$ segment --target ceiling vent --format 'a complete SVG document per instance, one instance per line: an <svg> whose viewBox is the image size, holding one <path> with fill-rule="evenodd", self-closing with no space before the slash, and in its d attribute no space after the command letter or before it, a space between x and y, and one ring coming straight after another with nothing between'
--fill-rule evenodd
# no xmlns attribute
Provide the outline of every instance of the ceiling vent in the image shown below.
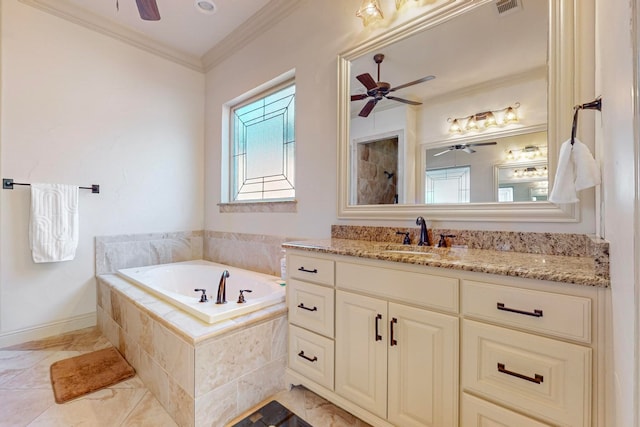
<svg viewBox="0 0 640 427"><path fill-rule="evenodd" d="M522 0L496 0L496 8L499 16L504 16L508 14L514 13L523 9Z"/></svg>

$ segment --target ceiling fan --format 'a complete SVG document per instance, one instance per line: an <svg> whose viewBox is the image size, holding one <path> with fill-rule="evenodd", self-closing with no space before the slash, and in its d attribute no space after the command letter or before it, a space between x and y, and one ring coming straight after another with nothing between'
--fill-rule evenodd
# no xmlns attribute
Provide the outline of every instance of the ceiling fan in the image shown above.
<svg viewBox="0 0 640 427"><path fill-rule="evenodd" d="M442 155L451 151L455 151L460 150L470 154L471 154L477 151L470 147L479 146L496 145L498 142L484 142L482 143L460 144L450 146L445 150L441 152L434 154L434 157Z"/></svg>
<svg viewBox="0 0 640 427"><path fill-rule="evenodd" d="M156 1L157 0L136 0L136 3L141 19L151 21L157 21L161 19ZM116 0L116 7L119 11L119 0Z"/></svg>
<svg viewBox="0 0 640 427"><path fill-rule="evenodd" d="M376 54L373 58L378 68L378 79L377 83L369 73L360 74L356 77L365 87L368 93L364 94L351 95L351 101L361 100L372 97L358 114L362 117L367 117L371 112L378 102L384 98L412 105L421 105L422 103L392 96L388 93L410 86L431 80L436 76L430 75L408 83L393 87L387 82L380 81L380 65L384 58L384 54Z"/></svg>

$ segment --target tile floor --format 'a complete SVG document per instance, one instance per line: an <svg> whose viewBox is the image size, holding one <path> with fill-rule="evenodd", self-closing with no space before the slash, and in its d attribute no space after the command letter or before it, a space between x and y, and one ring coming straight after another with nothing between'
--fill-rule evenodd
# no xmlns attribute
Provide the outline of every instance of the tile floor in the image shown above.
<svg viewBox="0 0 640 427"><path fill-rule="evenodd" d="M70 426L109 427L125 426L130 427L170 427L176 425L153 395L149 392L137 375L131 379L63 404L55 404L49 376L49 367L55 361L108 347L109 343L96 328L89 328L49 338L0 349L0 427ZM367 424L302 387L281 392L269 399L274 399L316 427L367 427ZM260 407L261 404L231 422L236 422Z"/></svg>

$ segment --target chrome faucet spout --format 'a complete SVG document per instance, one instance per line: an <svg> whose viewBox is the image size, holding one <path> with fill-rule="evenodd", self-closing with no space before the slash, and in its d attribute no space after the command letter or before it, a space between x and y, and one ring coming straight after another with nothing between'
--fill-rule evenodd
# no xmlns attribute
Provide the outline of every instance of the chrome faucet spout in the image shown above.
<svg viewBox="0 0 640 427"><path fill-rule="evenodd" d="M217 295L216 304L224 304L227 302L226 299L226 280L230 275L228 271L229 270L224 270L221 275L221 276L218 288Z"/></svg>
<svg viewBox="0 0 640 427"><path fill-rule="evenodd" d="M420 233L420 237L419 241L418 246L430 246L428 232L425 219L421 216L419 216L416 220L416 224L420 226L421 228Z"/></svg>

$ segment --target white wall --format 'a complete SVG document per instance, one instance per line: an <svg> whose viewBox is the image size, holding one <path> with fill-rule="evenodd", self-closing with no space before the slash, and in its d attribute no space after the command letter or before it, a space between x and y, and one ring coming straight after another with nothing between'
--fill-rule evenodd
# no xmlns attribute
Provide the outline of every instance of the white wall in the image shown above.
<svg viewBox="0 0 640 427"><path fill-rule="evenodd" d="M614 383L616 426L638 426L634 422L634 382L638 374L635 358L634 313L639 308L634 306L634 276L638 263L638 254L634 252L634 233L637 239L638 230L634 230L634 219L639 214L635 209L636 180L634 152L633 69L634 53L632 47L632 13L631 2L614 2L598 0L596 12L597 22L596 32L597 48L597 92L603 96L603 110L598 120L601 124L599 143L603 157L603 225L605 238L610 242L612 311L611 340L613 348L613 379Z"/></svg>
<svg viewBox="0 0 640 427"><path fill-rule="evenodd" d="M13 0L3 0L2 7L1 175L19 182L56 182L82 185L101 184L101 194L80 191L80 241L75 260L61 263L33 264L28 246L28 228L30 193L26 187L0 191L0 344L48 334L92 321L95 310L94 255L94 237L101 235L174 231L203 229L203 182L204 76L148 53Z"/></svg>
<svg viewBox="0 0 640 427"><path fill-rule="evenodd" d="M336 219L337 100L337 55L382 32L385 28L365 29L354 15L358 5L350 2L302 2L301 6L281 22L207 73L206 118L205 229L306 237L328 237L331 224L349 222ZM291 69L296 69L297 98L296 147L296 190L298 205L298 213L246 213L239 215L220 213L217 205L220 201L220 166L222 117L221 105ZM581 222L565 224L438 222L438 227L583 233L595 233L594 190L587 190L582 193ZM576 69L588 71L593 68L593 45L586 45L587 52ZM357 221L362 225L411 226L407 223L393 221ZM578 93L580 100L594 95L592 83L586 94ZM593 32L592 21L587 21L581 32ZM592 145L594 140L586 134L582 142ZM393 11L388 9L386 17L393 16ZM384 6L392 6L392 2L384 2ZM417 7L409 13L418 13ZM571 132L566 129L567 138Z"/></svg>

